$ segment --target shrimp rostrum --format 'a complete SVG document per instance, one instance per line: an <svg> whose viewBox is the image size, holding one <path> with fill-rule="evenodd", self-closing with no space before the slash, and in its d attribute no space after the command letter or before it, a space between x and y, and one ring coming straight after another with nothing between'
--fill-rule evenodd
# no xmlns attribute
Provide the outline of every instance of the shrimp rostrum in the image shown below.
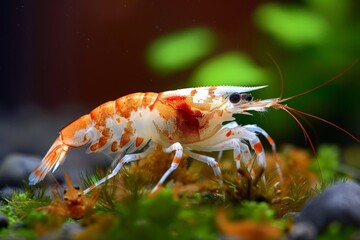
<svg viewBox="0 0 360 240"><path fill-rule="evenodd" d="M251 153L255 153L257 166L265 169L266 165L264 149L258 135L263 135L275 151L275 143L265 130L255 125L240 125L234 121L234 114L250 114L249 111L264 111L270 107L283 109L292 115L291 111L299 111L280 104L287 99L278 98L263 100L254 100L250 92L267 86L249 87L227 86L218 86L216 87L203 87L183 89L158 93L134 93L103 104L71 123L60 131L60 135L55 141L39 165L29 177L29 183L33 185L42 180L50 171L54 172L63 161L69 149L89 145L88 152L102 152L112 157L114 161L112 172L84 191L86 193L116 175L125 163L129 163L143 158L155 150L156 146L160 143L165 153L175 152L170 168L163 174L153 191L157 190L171 173L177 168L182 158L183 153L194 159L207 164L212 168L215 176L221 185L223 184L221 172L217 161L212 157L197 153L229 150L233 150L233 157L237 167L246 166L251 157Z"/></svg>

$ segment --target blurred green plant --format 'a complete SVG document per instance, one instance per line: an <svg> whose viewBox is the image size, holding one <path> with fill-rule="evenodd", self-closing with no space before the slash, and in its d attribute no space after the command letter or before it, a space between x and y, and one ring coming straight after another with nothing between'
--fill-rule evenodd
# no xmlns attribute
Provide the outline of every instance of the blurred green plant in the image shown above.
<svg viewBox="0 0 360 240"><path fill-rule="evenodd" d="M358 21L354 21L353 17L356 12L354 12L354 2L350 0L337 1L335 0L308 0L301 4L284 4L268 3L260 5L254 15L254 20L260 30L267 33L271 37L283 48L290 50L304 50L308 47L312 47L310 52L297 53L301 56L310 54L314 58L324 58L325 62L337 60L342 60L348 64L358 57L359 51L359 47L357 43L359 39L359 34L353 34L359 31L360 26ZM338 47L334 48L335 44ZM273 46L277 48L280 46Z"/></svg>
<svg viewBox="0 0 360 240"><path fill-rule="evenodd" d="M172 73L183 70L191 66L214 49L215 41L215 34L209 29L202 27L196 27L164 35L160 37L150 44L147 56L148 62L152 69L158 73L164 75L172 74Z"/></svg>
<svg viewBox="0 0 360 240"><path fill-rule="evenodd" d="M37 239L36 236L35 232L31 229L25 229L19 228L21 229L13 229L15 230L8 229L4 229L0 230L0 238L3 239Z"/></svg>
<svg viewBox="0 0 360 240"><path fill-rule="evenodd" d="M258 222L272 220L276 219L275 218L275 214L273 209L271 209L269 205L265 202L246 201L242 201L241 203L241 207L237 210L237 214L242 218L251 219Z"/></svg>
<svg viewBox="0 0 360 240"><path fill-rule="evenodd" d="M29 210L32 210L50 203L51 199L50 197L45 195L45 189L42 185L39 191L34 191L35 187L31 187L27 186L25 186L25 192L14 192L11 198L6 200L9 206L11 206L13 213L18 217L14 219L16 220L18 219L20 220L24 218L29 212ZM34 199L38 199L35 202Z"/></svg>
<svg viewBox="0 0 360 240"><path fill-rule="evenodd" d="M1 205L0 208L0 212L6 215L9 221L9 223L10 225L20 221L19 217L15 214L14 209L14 208L9 205Z"/></svg>
<svg viewBox="0 0 360 240"><path fill-rule="evenodd" d="M150 236L154 239L216 239L217 235L214 225L213 217L214 213L212 208L207 207L194 209L195 208L187 208L183 206L177 201L173 199L172 190L164 189L154 198L144 198L126 205L118 204L114 213L114 217L117 218L116 225L113 225L107 236L110 239L117 237L117 239L146 239Z"/></svg>
<svg viewBox="0 0 360 240"><path fill-rule="evenodd" d="M311 88L333 77L354 62L360 56L360 22L358 21L355 1L347 0L342 1L330 0L309 0L299 3L291 3L283 4L267 3L260 5L254 15L254 19L258 27L266 34L260 37L259 46L265 45L270 48L275 56L285 55L287 59L277 58L277 61L281 68L285 77L285 96L289 96ZM343 82L347 80L356 79L358 74L357 70L353 69L337 81L323 89L316 90L316 94L309 94L300 100L291 102L291 106L315 114L332 121L338 118L338 122L342 122L343 128L352 129L347 126L356 126L360 118L360 111L354 111L353 106L342 104L346 102L356 102L354 89L359 87L359 81ZM285 119L278 115L271 116L271 127L275 133L283 131ZM334 101L334 92L345 97L342 101ZM287 129L288 134L295 133L296 129L291 125ZM342 118L351 112L351 118ZM263 127L268 127L266 122Z"/></svg>
<svg viewBox="0 0 360 240"><path fill-rule="evenodd" d="M320 15L310 9L304 8L298 6L280 5L270 3L260 7L257 11L255 18L260 29L268 33L281 43L289 47L296 48L311 45L319 45L326 40L330 27L329 23Z"/></svg>
<svg viewBox="0 0 360 240"><path fill-rule="evenodd" d="M340 175L338 169L339 169L340 157L340 151L338 147L334 145L320 145L318 149L318 150L316 158L311 161L310 169L317 174L319 178L323 180L323 184L327 185L328 184L335 181L340 178Z"/></svg>
<svg viewBox="0 0 360 240"><path fill-rule="evenodd" d="M0 237L7 237L11 236L15 238L35 239L36 235L35 230L31 228L35 215L40 216L45 217L44 213L34 211L36 208L50 201L50 198L44 195L45 190L43 189L44 185L41 185L42 190L35 192L35 188L29 188L26 184L25 188L25 192L19 192L15 191L10 199L5 199L7 203L6 205L0 205L0 212L6 215L9 221L9 225L11 226L19 223L21 227L17 228L8 228L0 230Z"/></svg>
<svg viewBox="0 0 360 240"><path fill-rule="evenodd" d="M320 240L337 239L346 239L350 240L353 239L357 239L358 235L358 229L355 228L357 227L351 226L341 226L340 224L336 223L330 223L325 230L325 231L320 234L316 239Z"/></svg>
<svg viewBox="0 0 360 240"><path fill-rule="evenodd" d="M208 60L200 65L193 73L188 84L190 86L222 85L260 85L268 82L269 78L269 73L263 68L257 66L246 56L240 52L229 52L220 55L214 58Z"/></svg>

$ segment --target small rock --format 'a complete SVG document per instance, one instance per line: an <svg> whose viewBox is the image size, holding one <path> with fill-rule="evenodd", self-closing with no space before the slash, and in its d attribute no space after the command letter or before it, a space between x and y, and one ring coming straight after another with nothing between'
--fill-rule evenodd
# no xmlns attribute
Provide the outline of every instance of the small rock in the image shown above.
<svg viewBox="0 0 360 240"><path fill-rule="evenodd" d="M296 223L303 223L312 224L318 233L322 231L332 222L336 222L342 225L351 225L360 228L360 186L354 182L350 181L345 182L339 182L329 187L323 192L308 201L304 206L299 215L295 220Z"/></svg>
<svg viewBox="0 0 360 240"><path fill-rule="evenodd" d="M317 235L317 231L313 224L308 222L298 222L300 223L296 223L291 229L288 235L288 238L286 239L293 240L312 240L316 239Z"/></svg>
<svg viewBox="0 0 360 240"><path fill-rule="evenodd" d="M9 225L9 221L6 215L5 215L1 213L0 214L0 229L7 228Z"/></svg>
<svg viewBox="0 0 360 240"><path fill-rule="evenodd" d="M81 224L74 222L65 222L62 227L62 234L60 234L64 237L73 237L73 235L79 232L84 230L84 229Z"/></svg>
<svg viewBox="0 0 360 240"><path fill-rule="evenodd" d="M10 154L15 151L14 147L6 145L8 144L3 142L2 142L0 138L0 165L1 165L6 156ZM1 126L0 129L0 131L2 134L1 130Z"/></svg>
<svg viewBox="0 0 360 240"><path fill-rule="evenodd" d="M296 222L299 217L300 213L298 212L289 212L287 213L281 218L286 219L291 219L295 221Z"/></svg>
<svg viewBox="0 0 360 240"><path fill-rule="evenodd" d="M0 200L3 201L6 199L11 199L14 193L20 193L24 192L24 190L20 188L12 187L5 187L1 189L0 190Z"/></svg>
<svg viewBox="0 0 360 240"><path fill-rule="evenodd" d="M10 229L13 230L25 229L27 227L24 223L20 222L16 223L15 223L10 226Z"/></svg>
<svg viewBox="0 0 360 240"><path fill-rule="evenodd" d="M23 186L23 180L27 179L29 175L35 168L39 163L41 159L40 157L34 157L36 156L14 153L6 156L4 160L0 166L0 187L8 186L19 187Z"/></svg>

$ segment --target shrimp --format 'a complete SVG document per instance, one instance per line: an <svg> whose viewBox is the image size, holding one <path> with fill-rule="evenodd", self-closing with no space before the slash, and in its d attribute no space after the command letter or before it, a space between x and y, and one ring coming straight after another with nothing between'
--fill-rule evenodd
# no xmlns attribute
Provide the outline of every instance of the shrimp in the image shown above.
<svg viewBox="0 0 360 240"><path fill-rule="evenodd" d="M261 100L254 100L250 92L261 89L267 86L246 87L232 86L212 86L181 89L156 93L134 93L103 104L71 123L60 131L60 135L55 141L39 165L29 176L29 184L33 185L42 180L50 171L54 172L64 160L69 148L81 147L86 145L90 145L87 152L102 152L112 157L114 167L112 172L85 190L85 194L117 174L124 164L136 161L152 153L158 144L162 146L164 153L175 152L171 165L162 176L151 192L154 192L160 188L168 177L178 166L182 158L183 153L194 159L209 165L213 170L215 176L221 186L223 186L221 171L218 163L214 158L196 152L207 152L233 150L233 157L237 168L247 166L251 157L251 153L255 153L255 162L262 171L266 168L265 153L259 135L264 136L272 147L273 153L276 153L275 142L265 130L256 125L239 125L234 119L235 114L246 114L251 115L250 111L265 111L269 108L281 109L287 112L298 122L305 133L306 132L294 114L303 114L314 117L333 125L345 132L359 142L357 138L338 126L318 117L298 111L280 103L305 94L303 93L285 99L277 98ZM319 86L306 92L309 92L321 87ZM330 79L327 83L335 79Z"/></svg>
<svg viewBox="0 0 360 240"><path fill-rule="evenodd" d="M64 195L62 200L57 192L53 189L53 200L50 205L36 209L39 211L45 210L49 213L55 214L64 217L69 217L75 219L79 219L83 217L88 213L89 213L95 204L99 195L99 192L95 192L89 199L87 199L80 188L81 187L75 187L72 182L69 176L65 173L65 178L67 189L64 190Z"/></svg>

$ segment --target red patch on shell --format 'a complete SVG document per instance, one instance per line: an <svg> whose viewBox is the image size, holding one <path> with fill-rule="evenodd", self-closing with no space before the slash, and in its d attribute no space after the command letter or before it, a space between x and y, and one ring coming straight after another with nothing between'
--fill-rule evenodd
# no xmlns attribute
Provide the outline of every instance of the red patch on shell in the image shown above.
<svg viewBox="0 0 360 240"><path fill-rule="evenodd" d="M137 137L136 140L135 146L138 147L143 143L144 139L145 138L139 137Z"/></svg>
<svg viewBox="0 0 360 240"><path fill-rule="evenodd" d="M118 142L116 141L114 141L111 146L111 150L112 152L116 152L118 149Z"/></svg>
<svg viewBox="0 0 360 240"><path fill-rule="evenodd" d="M260 154L262 151L262 146L260 142L258 142L254 144L254 149L256 154Z"/></svg>
<svg viewBox="0 0 360 240"><path fill-rule="evenodd" d="M226 133L226 137L228 137L232 135L232 131L230 130Z"/></svg>

